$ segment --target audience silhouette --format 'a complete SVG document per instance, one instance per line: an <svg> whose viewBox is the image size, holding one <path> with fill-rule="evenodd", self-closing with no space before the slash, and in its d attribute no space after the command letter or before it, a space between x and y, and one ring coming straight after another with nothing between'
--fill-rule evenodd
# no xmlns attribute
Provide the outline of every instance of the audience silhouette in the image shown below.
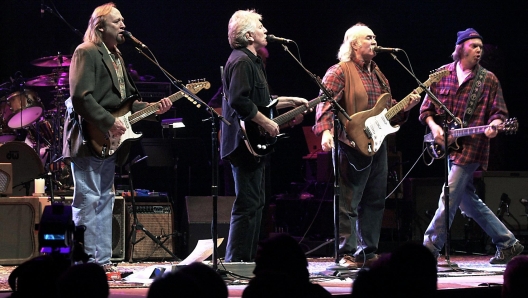
<svg viewBox="0 0 528 298"><path fill-rule="evenodd" d="M370 269L361 269L352 286L352 298L358 298L369 297L373 298L380 297L435 297L437 292L437 264L436 260L430 251L421 244L409 242L404 244L389 254L380 255L380 259L373 263Z"/></svg>
<svg viewBox="0 0 528 298"><path fill-rule="evenodd" d="M286 234L278 234L260 242L257 251L255 262L254 276L247 287L243 291L242 298L249 298L272 297L278 298L285 297L331 297L330 293L320 285L311 283L309 277L308 262L304 253L296 241L290 236Z"/></svg>
<svg viewBox="0 0 528 298"><path fill-rule="evenodd" d="M58 290L57 283L60 276L67 270L70 265L70 261L59 256L49 255L42 255L31 259L23 263L12 271L8 279L8 283L12 290L11 298L33 298L37 297L42 298L56 298L58 294Z"/></svg>
<svg viewBox="0 0 528 298"><path fill-rule="evenodd" d="M80 264L72 266L66 270L59 279L58 286L59 298L107 298L109 295L109 286L105 270L100 265L93 263L87 263L85 264Z"/></svg>
<svg viewBox="0 0 528 298"><path fill-rule="evenodd" d="M185 298L201 298L205 297L212 298L228 298L228 290L226 285L221 276L214 270L205 264L196 262L166 274L154 280L148 291L147 298L168 298L172 297Z"/></svg>
<svg viewBox="0 0 528 298"><path fill-rule="evenodd" d="M527 280L528 274L528 255L522 255L514 257L507 265L503 277L502 298L523 297L528 297L528 284Z"/></svg>

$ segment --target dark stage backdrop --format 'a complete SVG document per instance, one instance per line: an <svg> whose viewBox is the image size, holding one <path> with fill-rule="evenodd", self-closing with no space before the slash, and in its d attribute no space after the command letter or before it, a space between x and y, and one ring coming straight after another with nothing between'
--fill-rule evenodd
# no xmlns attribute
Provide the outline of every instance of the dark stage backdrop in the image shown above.
<svg viewBox="0 0 528 298"><path fill-rule="evenodd" d="M493 141L490 170L526 170L528 163L524 149L528 143L526 129L528 125L526 97L523 93L527 79L525 54L528 50L524 21L528 11L524 5L513 4L514 1L462 1L458 0L436 1L355 1L341 0L319 1L294 0L284 1L235 1L115 0L117 6L124 16L127 29L151 49L162 66L181 81L205 78L212 84L212 88L199 92L199 97L208 102L220 85L220 66L224 64L231 50L227 41L227 23L234 10L255 8L264 16L263 23L270 33L297 41L288 45L289 50L301 59L305 67L321 78L328 67L337 62L336 55L346 30L356 22L362 22L373 28L380 46L403 48L409 57L400 52L397 56L407 66L411 65L419 79L424 82L432 69L451 61L450 55L454 48L457 31L473 27L483 36L489 52L483 63L499 77L511 115L517 117L520 123L519 133L512 136L501 135ZM93 8L107 1L35 0L3 0L0 8L0 83L6 82L19 71L25 79L50 73L52 69L33 66L31 60L58 54L71 54L82 38L71 27L83 34ZM300 96L310 99L317 97L318 89L311 79L279 44L268 44L270 56L268 67L269 82L276 94ZM308 153L301 128L296 126L291 132L292 137L281 143L273 155L272 172L274 193L286 192L291 182L304 180L301 157ZM208 115L185 100L174 103L174 114L187 124L187 129L178 133L180 137L200 137L205 148L195 152L205 152L199 158L210 161L210 125L200 120ZM396 135L396 150L402 152L405 174L421 153L424 127L417 122L418 108L414 108L409 120ZM395 98L400 100L418 86L408 73L388 54L381 54L375 59L390 81ZM140 75L152 75L155 81L167 82L161 72L128 43L120 46L127 63L133 65ZM192 191L181 195L210 195L210 169L203 169L198 179L189 179ZM428 168L420 161L409 177L443 176L442 162L438 161ZM34 87L46 105L50 105L52 98L49 87ZM63 20L49 12L41 13L41 2L59 12ZM314 113L306 116L305 125L313 125Z"/></svg>

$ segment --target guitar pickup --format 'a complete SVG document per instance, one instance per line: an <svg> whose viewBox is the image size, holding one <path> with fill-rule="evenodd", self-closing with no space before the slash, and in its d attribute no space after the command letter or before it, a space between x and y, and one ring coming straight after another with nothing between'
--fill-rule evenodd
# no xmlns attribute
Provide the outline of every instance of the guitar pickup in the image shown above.
<svg viewBox="0 0 528 298"><path fill-rule="evenodd" d="M367 137L367 138L371 139L372 138L372 134L369 128L367 127L365 127L364 131Z"/></svg>

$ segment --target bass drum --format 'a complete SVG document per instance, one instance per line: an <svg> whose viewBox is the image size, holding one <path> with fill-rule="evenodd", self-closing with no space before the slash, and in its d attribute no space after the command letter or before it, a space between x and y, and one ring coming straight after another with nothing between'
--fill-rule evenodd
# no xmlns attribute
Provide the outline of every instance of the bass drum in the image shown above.
<svg viewBox="0 0 528 298"><path fill-rule="evenodd" d="M12 141L14 142L8 142L0 146L0 163L12 163L12 180L13 189L12 196L21 196L32 195L34 192L34 179L36 179L45 172L42 161L36 152L24 142ZM24 187L24 183L28 184L29 190Z"/></svg>

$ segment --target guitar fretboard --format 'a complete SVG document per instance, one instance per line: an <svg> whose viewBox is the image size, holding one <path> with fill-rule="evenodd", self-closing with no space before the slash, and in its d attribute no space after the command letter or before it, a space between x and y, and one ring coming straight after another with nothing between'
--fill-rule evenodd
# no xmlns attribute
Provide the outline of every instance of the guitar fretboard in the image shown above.
<svg viewBox="0 0 528 298"><path fill-rule="evenodd" d="M277 123L279 126L286 123L297 116L298 115L314 107L326 98L326 96L322 95L308 102L309 108L308 108L304 105L296 107L296 108L289 111L274 118L273 121Z"/></svg>

